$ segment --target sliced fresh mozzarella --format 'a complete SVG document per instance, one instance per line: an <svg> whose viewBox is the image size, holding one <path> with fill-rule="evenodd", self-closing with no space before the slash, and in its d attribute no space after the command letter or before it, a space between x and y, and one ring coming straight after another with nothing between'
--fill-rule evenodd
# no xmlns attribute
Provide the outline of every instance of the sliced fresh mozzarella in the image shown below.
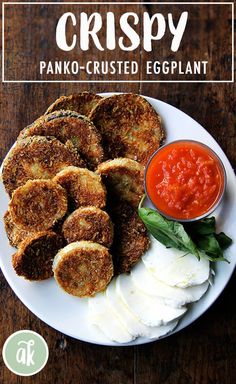
<svg viewBox="0 0 236 384"><path fill-rule="evenodd" d="M131 276L126 274L123 274L118 276L116 283L117 292L120 296L123 301L128 308L134 315L138 317L141 322L148 326L157 326L168 323L172 321L181 317L185 313L187 309L185 307L181 308L174 308L170 306L165 305L162 299L153 296L147 295L137 288L137 287L133 282Z"/></svg>
<svg viewBox="0 0 236 384"><path fill-rule="evenodd" d="M189 303L194 302L200 299L206 291L210 283L207 281L200 285L193 286L185 288L173 287L166 284L157 279L151 272L147 269L142 261L141 261L132 269L131 274L132 279L137 287L142 291L148 295L155 296L163 298L165 304L170 305L176 308L179 308Z"/></svg>
<svg viewBox="0 0 236 384"><path fill-rule="evenodd" d="M152 327L146 327L149 329L149 333L146 335L144 335L150 339L154 339L159 338L167 334L173 330L177 325L178 324L178 320L173 321L168 323L169 324Z"/></svg>
<svg viewBox="0 0 236 384"><path fill-rule="evenodd" d="M173 248L167 248L152 237L151 246L142 259L147 269L158 279L168 285L184 288L194 285L199 285L208 280L210 271L209 262L206 258L201 258L199 261L194 255L188 254Z"/></svg>
<svg viewBox="0 0 236 384"><path fill-rule="evenodd" d="M150 338L148 339L158 338L170 332L177 325L178 321L171 322L166 325L151 327L147 326L140 321L129 309L121 299L117 292L116 287L116 278L113 279L108 286L106 290L106 293L108 301L116 315L122 323L128 330L130 333L136 337L140 336L144 336Z"/></svg>
<svg viewBox="0 0 236 384"><path fill-rule="evenodd" d="M135 338L127 330L122 324L116 316L111 307L106 297L105 293L102 292L97 294L93 297L89 299L89 318L91 323L95 325L111 340L121 343L126 343L131 341Z"/></svg>
<svg viewBox="0 0 236 384"><path fill-rule="evenodd" d="M107 299L114 312L119 319L122 323L125 328L127 328L128 332L135 336L136 337L141 336L145 336L149 334L149 328L140 321L128 308L121 299L119 295L117 294L116 285L116 278L113 278L113 279L108 286L106 290L106 293Z"/></svg>

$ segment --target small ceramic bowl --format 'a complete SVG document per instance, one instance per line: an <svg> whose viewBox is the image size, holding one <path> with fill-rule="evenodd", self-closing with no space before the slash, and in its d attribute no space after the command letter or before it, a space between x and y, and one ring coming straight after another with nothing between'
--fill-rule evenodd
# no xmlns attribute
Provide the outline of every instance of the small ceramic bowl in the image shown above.
<svg viewBox="0 0 236 384"><path fill-rule="evenodd" d="M223 163L219 157L211 148L204 144L200 142L192 140L177 140L165 145L161 147L153 153L148 162L145 169L145 190L146 194L159 213L171 220L182 222L190 222L202 219L208 216L218 207L222 200L226 187L226 172ZM154 202L150 195L147 185L147 178L149 170L150 165L155 158L156 161L157 156L159 156L163 150L169 146L171 146L176 143L180 144L183 143L191 143L195 145L200 147L209 153L217 163L219 171L220 169L222 184L219 193L216 200L214 202L209 208L208 210L199 216L188 218L181 218L172 216L167 214L158 207Z"/></svg>

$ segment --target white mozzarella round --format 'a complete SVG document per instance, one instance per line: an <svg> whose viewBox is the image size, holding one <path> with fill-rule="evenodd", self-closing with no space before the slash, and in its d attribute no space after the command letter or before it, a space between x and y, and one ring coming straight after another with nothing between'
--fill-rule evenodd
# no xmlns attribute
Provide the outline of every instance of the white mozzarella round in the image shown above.
<svg viewBox="0 0 236 384"><path fill-rule="evenodd" d="M121 299L119 295L117 294L116 285L116 278L113 278L106 290L106 293L107 299L114 312L119 319L122 323L125 328L127 328L128 332L132 334L132 335L136 337L141 336L147 336L149 333L149 328L140 321L128 308Z"/></svg>
<svg viewBox="0 0 236 384"><path fill-rule="evenodd" d="M143 336L150 339L159 338L170 332L176 327L178 320L169 323L165 325L151 327L144 324L128 309L119 296L116 291L116 279L113 279L106 291L107 304L104 299L104 294L99 294L94 297L89 299L89 317L90 323L98 327L99 330L109 339L121 343L126 343L139 336ZM121 329L119 321L121 322L124 328ZM126 331L124 334L124 329L128 329L129 336ZM111 312L110 304L113 310Z"/></svg>
<svg viewBox="0 0 236 384"><path fill-rule="evenodd" d="M116 278L114 278L107 287L106 292L107 298L112 308L116 315L122 323L134 337L143 336L149 338L149 339L158 338L168 333L174 329L179 321L174 321L164 325L157 326L151 327L144 324L132 313L122 300L118 294L116 288Z"/></svg>
<svg viewBox="0 0 236 384"><path fill-rule="evenodd" d="M97 294L93 297L89 299L89 318L90 322L98 327L110 340L115 341L121 343L126 343L132 341L134 338L121 323L118 318L113 311L110 305L104 292Z"/></svg>
<svg viewBox="0 0 236 384"><path fill-rule="evenodd" d="M158 279L146 268L144 263L141 261L132 269L131 274L132 279L136 286L147 295L155 296L163 298L165 304L170 305L176 308L179 308L189 303L197 301L201 298L206 291L210 283L207 281L199 285L189 287L185 288L174 287L166 284L162 282Z"/></svg>
<svg viewBox="0 0 236 384"><path fill-rule="evenodd" d="M173 330L177 325L178 324L178 320L174 320L176 321L169 322L168 324L152 327L146 327L149 329L149 333L146 335L144 335L150 339L154 339L159 338L167 334Z"/></svg>
<svg viewBox="0 0 236 384"><path fill-rule="evenodd" d="M147 295L137 288L137 287L133 282L131 276L126 274L123 274L118 276L116 283L117 294L118 293L125 304L134 315L138 317L141 322L148 326L157 326L169 323L170 322L181 317L185 313L187 309L185 307L179 308L174 308L170 306L164 304L163 300L159 298L152 296Z"/></svg>
<svg viewBox="0 0 236 384"><path fill-rule="evenodd" d="M194 255L188 254L173 248L167 248L152 237L152 244L151 246L142 259L147 269L158 279L168 285L184 288L195 285L199 285L208 280L210 271L209 260L202 257L199 261Z"/></svg>

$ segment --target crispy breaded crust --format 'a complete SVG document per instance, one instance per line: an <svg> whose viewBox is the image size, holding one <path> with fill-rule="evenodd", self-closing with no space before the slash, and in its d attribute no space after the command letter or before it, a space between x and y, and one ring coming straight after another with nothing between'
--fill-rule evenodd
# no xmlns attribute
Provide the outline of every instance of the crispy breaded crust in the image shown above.
<svg viewBox="0 0 236 384"><path fill-rule="evenodd" d="M116 196L121 200L129 202L132 206L137 207L141 198L144 193L144 166L133 160L126 158L116 158L118 159L109 160L99 165L96 172L102 176L102 179L108 191L111 195Z"/></svg>
<svg viewBox="0 0 236 384"><path fill-rule="evenodd" d="M24 240L29 236L31 236L35 234L35 232L31 232L18 228L14 223L11 217L9 210L7 210L4 216L4 222L5 228L10 245L11 245L14 247L18 247L20 243Z"/></svg>
<svg viewBox="0 0 236 384"><path fill-rule="evenodd" d="M149 247L150 241L145 227L138 215L135 209L125 202L121 202L114 206L110 207L109 211L114 227L114 235L113 244L111 248L111 253L113 256L115 274L118 274L130 271L133 266L137 263L145 252Z"/></svg>
<svg viewBox="0 0 236 384"><path fill-rule="evenodd" d="M73 111L75 111L83 115L88 116L89 114L94 108L97 104L102 98L102 97L96 94L94 94L90 92L81 92L83 93L73 94L69 96L62 96L58 99L51 105L49 107L45 113L46 114L50 113L56 110L63 109L67 109Z"/></svg>
<svg viewBox="0 0 236 384"><path fill-rule="evenodd" d="M54 257L60 249L64 246L64 242L63 237L51 231L46 231L44 232L40 232L36 234L29 237L21 243L19 248L17 252L13 255L12 264L15 271L18 275L24 277L25 279L34 281L47 279L53 276L52 267Z"/></svg>
<svg viewBox="0 0 236 384"><path fill-rule="evenodd" d="M9 204L9 210L14 224L21 229L29 231L43 231L50 228L67 213L67 197L65 189L51 180L29 180L25 185L18 188L14 191L12 198Z"/></svg>
<svg viewBox="0 0 236 384"><path fill-rule="evenodd" d="M75 112L67 110L59 110L46 115L42 116L29 126L22 130L18 138L20 139L31 136L53 136L63 143L66 143L76 148L92 170L103 160L103 149L101 143L101 137L93 123L85 116L80 115Z"/></svg>
<svg viewBox="0 0 236 384"><path fill-rule="evenodd" d="M83 167L84 163L80 157L56 139L51 137L35 136L33 137L29 137L18 141L14 147L13 147L4 161L3 166L2 177L5 188L9 195L11 196L13 192L16 188L25 184L27 180L40 179L50 179L56 175L60 171L64 168L70 165Z"/></svg>
<svg viewBox="0 0 236 384"><path fill-rule="evenodd" d="M72 243L61 249L54 259L53 265L54 277L61 288L68 293L80 297L87 297L92 296L96 293L104 290L111 279L113 275L113 267L112 258L107 248L99 244L86 241L81 241Z"/></svg>
<svg viewBox="0 0 236 384"><path fill-rule="evenodd" d="M152 106L141 96L134 94L122 94L118 95L114 95L110 97L102 99L88 117L93 121L102 136L105 155L107 159L122 157L130 158L136 160L145 165L150 157L156 149L158 149L164 137L164 132L161 125L161 119Z"/></svg>
<svg viewBox="0 0 236 384"><path fill-rule="evenodd" d="M111 246L113 239L113 225L110 218L108 214L100 209L92 206L87 207L82 207L74 211L65 221L63 225L62 231L63 235L69 244L70 243L82 240L89 240L99 244L103 245L108 248Z"/></svg>
<svg viewBox="0 0 236 384"><path fill-rule="evenodd" d="M70 166L66 168L57 174L53 179L56 182L66 189L68 195L69 201L73 208L77 208L81 206L94 206L99 208L103 208L106 203L106 190L103 184L99 175L87 169Z"/></svg>

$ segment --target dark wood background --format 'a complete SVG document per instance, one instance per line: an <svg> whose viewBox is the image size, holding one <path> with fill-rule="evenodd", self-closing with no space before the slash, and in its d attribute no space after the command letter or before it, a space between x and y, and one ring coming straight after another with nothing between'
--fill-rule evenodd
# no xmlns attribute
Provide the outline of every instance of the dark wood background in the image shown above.
<svg viewBox="0 0 236 384"><path fill-rule="evenodd" d="M33 383L38 384L75 384L132 384L234 384L236 380L236 315L235 294L236 290L235 273L221 296L202 317L186 329L164 340L137 347L103 347L81 342L66 336L49 327L32 314L17 298L1 273L0 278L0 349L8 336L15 331L22 329L31 329L41 334L46 340L49 346L50 356L46 367L35 376L26 378L18 377L8 370L0 357L0 383L7 384ZM236 165L235 98L235 89L234 84L130 84L95 84L87 85L63 84L0 84L0 156L2 160L15 140L19 131L44 112L47 106L60 95L87 90L98 92L118 91L139 93L158 98L179 108L191 116L206 128L222 147L235 170ZM222 46L218 53L219 64L226 64L220 60L228 55ZM222 37L227 32L224 28L220 16L218 22ZM205 43L205 35L200 35L200 42ZM192 47L197 56L199 47ZM16 30L21 26L15 25Z"/></svg>

